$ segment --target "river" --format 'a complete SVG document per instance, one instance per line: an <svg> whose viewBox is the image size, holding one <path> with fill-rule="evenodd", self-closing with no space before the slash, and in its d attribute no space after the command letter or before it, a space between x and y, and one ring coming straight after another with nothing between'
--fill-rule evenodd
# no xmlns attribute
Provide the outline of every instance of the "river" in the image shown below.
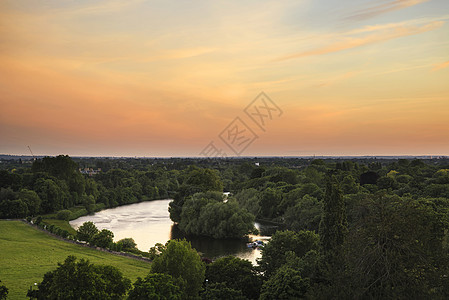
<svg viewBox="0 0 449 300"><path fill-rule="evenodd" d="M238 239L215 239L203 237L186 237L169 218L168 205L171 199L156 200L127 205L109 209L98 212L93 215L84 216L70 222L71 226L76 229L85 222L91 221L100 229L108 229L114 233L114 242L124 238L133 238L141 251L147 251L157 243L165 244L169 239L176 239L185 238L190 241L193 247L205 257L213 259L224 256L233 255L250 261L255 265L257 258L261 257L261 250L246 247L246 241ZM250 236L250 240L266 240L276 227L257 223L254 225L258 228L262 235L258 236Z"/></svg>

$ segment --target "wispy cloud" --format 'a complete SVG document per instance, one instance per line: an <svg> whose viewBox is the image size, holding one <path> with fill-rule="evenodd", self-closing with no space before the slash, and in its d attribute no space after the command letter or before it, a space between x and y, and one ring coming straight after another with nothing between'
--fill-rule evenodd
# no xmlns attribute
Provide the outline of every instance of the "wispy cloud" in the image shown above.
<svg viewBox="0 0 449 300"><path fill-rule="evenodd" d="M449 67L449 61L446 61L446 62L436 65L432 70L432 71L436 71Z"/></svg>
<svg viewBox="0 0 449 300"><path fill-rule="evenodd" d="M412 6L429 1L430 0L393 0L395 1L390 1L360 10L357 11L344 19L358 21L368 19L390 12L398 10Z"/></svg>
<svg viewBox="0 0 449 300"><path fill-rule="evenodd" d="M324 87L325 87L333 85L336 83L344 80L355 76L361 72L362 71L350 71L328 79L323 82L322 82L317 86Z"/></svg>
<svg viewBox="0 0 449 300"><path fill-rule="evenodd" d="M372 44L386 41L398 38L417 34L437 29L441 27L444 23L444 21L434 21L421 26L409 25L404 25L404 23L400 23L395 26L391 24L388 26L380 26L377 28L374 27L366 31L373 33L362 36L357 34L353 35L354 31L343 35L343 37L338 41L325 46L308 51L288 55L277 59L277 61L280 61L298 58L316 55L320 55L332 53Z"/></svg>
<svg viewBox="0 0 449 300"><path fill-rule="evenodd" d="M67 8L56 10L56 13L61 14L67 14L74 15L83 14L81 15L90 14L107 14L113 12L118 12L122 10L127 7L137 5L142 3L146 0L137 0L121 1L116 0L112 1L102 1L94 4L88 3L87 5L79 6L71 8Z"/></svg>

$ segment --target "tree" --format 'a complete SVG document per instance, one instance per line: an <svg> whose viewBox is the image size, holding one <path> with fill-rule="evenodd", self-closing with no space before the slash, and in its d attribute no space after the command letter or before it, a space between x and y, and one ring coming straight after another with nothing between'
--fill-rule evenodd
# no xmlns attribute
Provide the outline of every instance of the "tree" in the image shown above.
<svg viewBox="0 0 449 300"><path fill-rule="evenodd" d="M261 300L281 299L298 299L305 298L307 292L310 285L308 278L302 278L300 272L294 269L287 266L283 266L270 278L263 284L260 297Z"/></svg>
<svg viewBox="0 0 449 300"><path fill-rule="evenodd" d="M27 206L29 214L34 216L40 212L41 200L36 192L32 190L25 189L21 189L19 193L19 199L21 199Z"/></svg>
<svg viewBox="0 0 449 300"><path fill-rule="evenodd" d="M233 256L229 256L220 258L207 266L206 271L206 277L209 284L218 283L225 283L227 287L239 291L249 299L258 299L261 285L261 281L254 266L248 260L244 260Z"/></svg>
<svg viewBox="0 0 449 300"><path fill-rule="evenodd" d="M349 233L346 245L346 258L349 281L353 287L353 294L354 298L381 299L443 299L448 297L447 276L449 269L447 251L444 246L445 234L448 228L447 217L449 206L447 199L431 199L415 200L387 194L383 192L368 196L359 205L357 209L360 213Z"/></svg>
<svg viewBox="0 0 449 300"><path fill-rule="evenodd" d="M244 236L254 230L254 216L249 213L245 210L240 208L236 202L232 200L224 203L222 194L218 192L207 192L205 193L198 193L187 199L183 205L179 227L182 231L188 234L210 236L216 238L239 238Z"/></svg>
<svg viewBox="0 0 449 300"><path fill-rule="evenodd" d="M59 263L57 269L46 273L42 282L38 284L38 289L29 291L27 296L33 299L65 299L69 300L88 299L122 299L131 286L130 280L124 277L120 271L116 268L111 266L93 265L87 260L81 259L78 263L75 256L68 256L63 264Z"/></svg>
<svg viewBox="0 0 449 300"><path fill-rule="evenodd" d="M42 212L49 212L61 210L64 206L64 201L67 196L66 191L63 190L54 180L50 179L39 178L35 183L34 188L42 202L41 207Z"/></svg>
<svg viewBox="0 0 449 300"><path fill-rule="evenodd" d="M28 212L27 205L21 200L5 200L1 202L0 203L0 218L22 218L26 216L27 216Z"/></svg>
<svg viewBox="0 0 449 300"><path fill-rule="evenodd" d="M341 297L342 287L343 276L345 267L342 259L343 255L343 245L347 232L347 223L346 210L342 192L335 176L330 174L327 179L323 213L319 228L321 252L322 255L319 264L319 276L322 283L322 293L318 298L336 297Z"/></svg>
<svg viewBox="0 0 449 300"><path fill-rule="evenodd" d="M174 201L170 202L169 206L170 218L175 222L180 222L181 218L181 214L185 199L190 196L200 192L214 191L223 192L223 184L220 179L219 173L215 170L209 169L203 169L196 167L191 166L187 172L186 177L183 183L179 188L174 198Z"/></svg>
<svg viewBox="0 0 449 300"><path fill-rule="evenodd" d="M196 250L192 249L191 244L185 240L171 240L167 242L166 247L160 255L154 258L151 268L151 273L162 273L171 275L174 279L178 281L182 291L186 298L192 298L196 297L201 289L205 273L205 267L201 259Z"/></svg>
<svg viewBox="0 0 449 300"><path fill-rule="evenodd" d="M319 226L321 220L322 210L322 203L315 198L308 195L305 195L303 198L298 200L297 204L288 208L287 209L284 215L284 219L288 229L295 230L293 231L308 230L318 232Z"/></svg>
<svg viewBox="0 0 449 300"><path fill-rule="evenodd" d="M237 194L235 196L240 207L247 209L248 211L249 212L255 216L258 216L260 213L260 204L259 193L256 189L252 188L248 189L244 189L242 190Z"/></svg>
<svg viewBox="0 0 449 300"><path fill-rule="evenodd" d="M101 231L95 234L92 238L90 242L94 245L103 248L109 248L109 246L113 243L113 239L114 235L112 231L106 229L102 229Z"/></svg>
<svg viewBox="0 0 449 300"><path fill-rule="evenodd" d="M133 238L126 238L119 240L117 243L118 248L123 250L126 251L135 250L137 249L137 245L134 240Z"/></svg>
<svg viewBox="0 0 449 300"><path fill-rule="evenodd" d="M182 300L182 293L180 288L175 281L171 275L165 274L155 273L151 273L145 277L145 279L138 278L134 284L134 288L129 292L128 300L152 299L157 300Z"/></svg>
<svg viewBox="0 0 449 300"><path fill-rule="evenodd" d="M68 221L70 218L71 214L72 214L70 210L61 210L60 212L59 210L56 216L57 219L62 220Z"/></svg>
<svg viewBox="0 0 449 300"><path fill-rule="evenodd" d="M286 230L288 231L277 231L272 237L269 243L262 249L262 257L259 262L260 267L264 272L265 277L269 277L275 273L277 269L278 269L288 261L288 253L292 252L299 258L303 258L310 250L318 250L319 246L319 237L316 233L309 231L304 231L296 232Z"/></svg>
<svg viewBox="0 0 449 300"><path fill-rule="evenodd" d="M0 282L0 300L3 300L7 298L7 296L8 292L9 292L7 287L5 285L1 284L1 279Z"/></svg>
<svg viewBox="0 0 449 300"><path fill-rule="evenodd" d="M274 218L278 216L278 206L281 202L282 196L279 190L278 190L271 188L267 188L261 193L260 200L260 213L259 217L270 219Z"/></svg>
<svg viewBox="0 0 449 300"><path fill-rule="evenodd" d="M360 175L360 185L371 184L376 184L379 177L379 176L376 172L370 171L369 171Z"/></svg>
<svg viewBox="0 0 449 300"><path fill-rule="evenodd" d="M78 166L69 156L65 155L60 155L56 157L46 157L34 161L32 167L32 171L36 173L37 172L46 172L53 176L58 178L68 180L76 171L77 173Z"/></svg>
<svg viewBox="0 0 449 300"><path fill-rule="evenodd" d="M90 243L92 240L92 239L99 231L93 222L89 221L87 222L85 222L78 228L77 233L77 239L81 241L85 241Z"/></svg>
<svg viewBox="0 0 449 300"><path fill-rule="evenodd" d="M228 299L237 300L245 300L249 299L245 297L240 290L236 290L227 286L225 283L212 283L210 284L206 283L207 287L206 285L204 292L201 293L201 299L204 300L230 300Z"/></svg>
<svg viewBox="0 0 449 300"><path fill-rule="evenodd" d="M323 215L321 221L319 230L320 236L320 241L323 252L328 253L333 252L337 252L343 244L347 228L346 210L342 192L336 180L335 176L329 176L327 180L326 189L326 193L324 199Z"/></svg>

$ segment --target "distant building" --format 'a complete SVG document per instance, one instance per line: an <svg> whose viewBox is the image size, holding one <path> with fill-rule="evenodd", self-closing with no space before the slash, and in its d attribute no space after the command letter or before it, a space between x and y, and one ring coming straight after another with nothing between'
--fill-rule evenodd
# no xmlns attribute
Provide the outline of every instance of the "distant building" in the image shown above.
<svg viewBox="0 0 449 300"><path fill-rule="evenodd" d="M79 168L80 173L85 175L92 176L99 174L101 172L101 168L97 168L96 170L92 168Z"/></svg>

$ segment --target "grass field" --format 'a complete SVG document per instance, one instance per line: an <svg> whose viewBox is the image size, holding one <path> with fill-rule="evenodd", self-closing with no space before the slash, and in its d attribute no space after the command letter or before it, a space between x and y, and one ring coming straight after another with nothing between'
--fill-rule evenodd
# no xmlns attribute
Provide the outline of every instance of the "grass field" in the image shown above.
<svg viewBox="0 0 449 300"><path fill-rule="evenodd" d="M47 272L56 268L58 262L63 262L68 255L74 255L78 258L85 258L96 264L112 265L120 269L124 275L134 282L138 276L143 277L147 275L150 267L149 263L128 258L118 256L73 244L68 243L57 239L50 236L45 233L19 221L8 221L0 220L0 279L9 289L8 299L26 299L26 295L28 288L36 282L42 281L43 275Z"/></svg>

